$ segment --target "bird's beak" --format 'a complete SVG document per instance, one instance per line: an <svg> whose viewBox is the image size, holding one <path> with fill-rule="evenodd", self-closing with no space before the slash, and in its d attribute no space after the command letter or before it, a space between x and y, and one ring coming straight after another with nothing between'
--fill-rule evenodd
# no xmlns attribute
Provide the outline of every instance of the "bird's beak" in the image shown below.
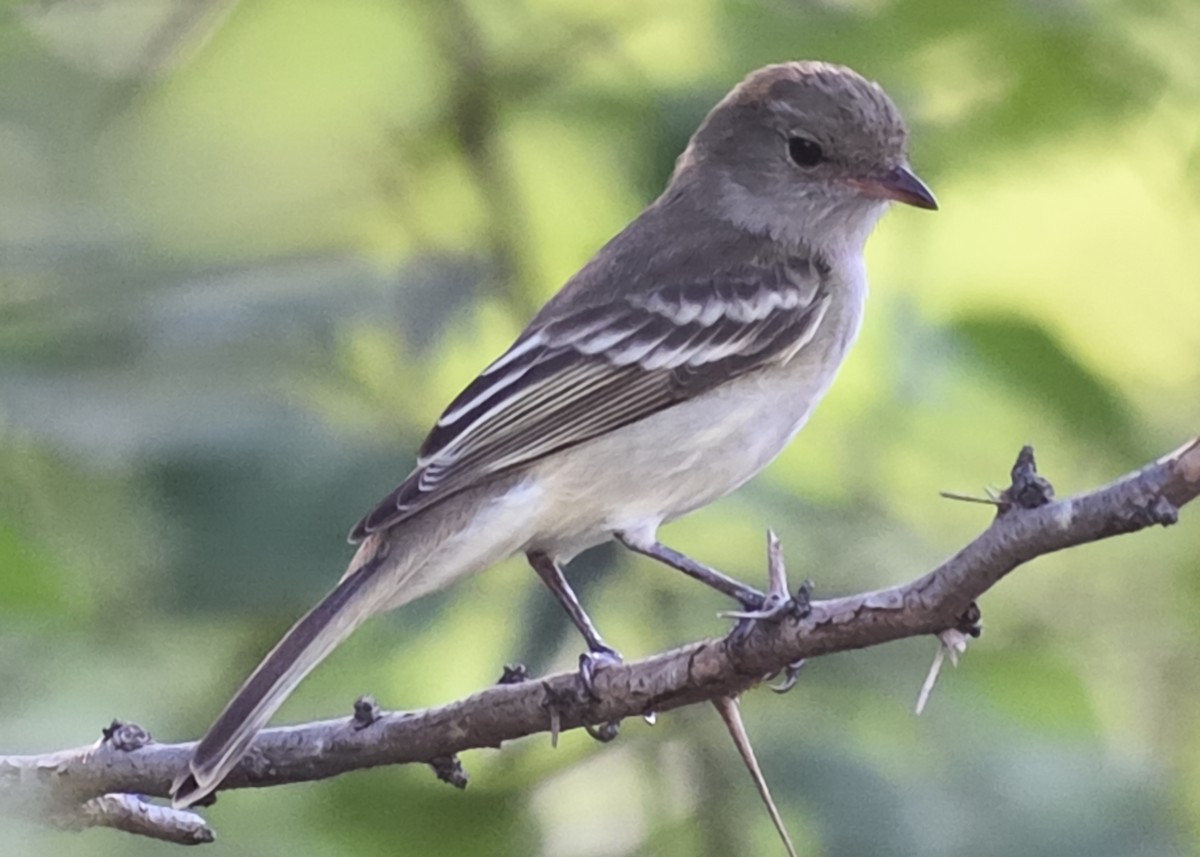
<svg viewBox="0 0 1200 857"><path fill-rule="evenodd" d="M938 210L938 204L932 192L911 170L904 166L897 166L882 174L864 178L850 179L848 183L861 193L869 197L896 201L928 210Z"/></svg>

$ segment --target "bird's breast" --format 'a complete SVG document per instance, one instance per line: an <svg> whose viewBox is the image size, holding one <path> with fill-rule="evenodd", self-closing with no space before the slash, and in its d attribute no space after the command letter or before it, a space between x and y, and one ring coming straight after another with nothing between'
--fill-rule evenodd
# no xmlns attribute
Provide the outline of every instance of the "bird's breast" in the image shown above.
<svg viewBox="0 0 1200 857"><path fill-rule="evenodd" d="M614 531L653 526L691 512L737 489L760 471L785 448L829 388L859 328L864 289L840 289L813 340L788 361L733 380L706 393L539 462L531 472L543 490L536 546L565 557L610 538Z"/></svg>

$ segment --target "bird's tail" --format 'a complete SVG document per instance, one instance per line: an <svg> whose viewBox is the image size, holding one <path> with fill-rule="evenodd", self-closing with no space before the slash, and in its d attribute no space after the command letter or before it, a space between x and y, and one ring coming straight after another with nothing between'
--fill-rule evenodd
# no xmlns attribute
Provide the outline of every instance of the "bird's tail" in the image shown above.
<svg viewBox="0 0 1200 857"><path fill-rule="evenodd" d="M380 609L378 579L386 559L377 554L346 575L328 595L292 627L244 683L196 747L187 769L174 782L170 791L174 808L190 806L215 790L244 754L255 736L305 676L366 619Z"/></svg>

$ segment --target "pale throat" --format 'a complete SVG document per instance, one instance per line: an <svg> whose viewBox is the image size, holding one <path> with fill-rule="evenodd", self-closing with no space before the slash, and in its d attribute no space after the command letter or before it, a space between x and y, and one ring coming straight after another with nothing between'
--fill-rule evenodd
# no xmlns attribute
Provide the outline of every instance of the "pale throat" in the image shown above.
<svg viewBox="0 0 1200 857"><path fill-rule="evenodd" d="M861 258L867 238L888 206L888 202L852 197L837 199L798 196L790 199L769 200L752 193L736 182L726 179L720 185L717 214L736 227L787 245L792 251L812 251L836 265Z"/></svg>

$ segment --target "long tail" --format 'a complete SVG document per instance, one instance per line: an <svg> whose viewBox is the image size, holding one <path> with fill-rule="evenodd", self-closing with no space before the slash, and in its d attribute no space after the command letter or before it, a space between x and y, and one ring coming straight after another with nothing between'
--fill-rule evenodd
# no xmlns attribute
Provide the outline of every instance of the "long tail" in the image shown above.
<svg viewBox="0 0 1200 857"><path fill-rule="evenodd" d="M377 555L349 574L319 603L292 627L244 683L213 724L195 749L187 770L174 780L171 792L173 806L178 809L190 806L216 789L245 753L254 737L306 675L363 622L379 609L377 578L385 560Z"/></svg>

